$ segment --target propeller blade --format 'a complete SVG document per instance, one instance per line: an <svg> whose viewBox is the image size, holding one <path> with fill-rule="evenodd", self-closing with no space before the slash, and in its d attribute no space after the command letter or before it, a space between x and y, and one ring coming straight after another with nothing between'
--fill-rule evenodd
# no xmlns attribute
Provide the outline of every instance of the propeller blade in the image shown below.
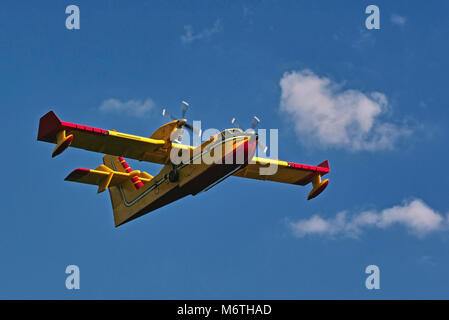
<svg viewBox="0 0 449 320"><path fill-rule="evenodd" d="M181 112L182 117L180 118L184 119L185 117L185 115L189 106L189 104L187 102L183 101L182 102L182 114Z"/></svg>
<svg viewBox="0 0 449 320"><path fill-rule="evenodd" d="M182 101L182 108L181 115L182 115L181 119L179 119L170 114L166 109L163 109L162 114L163 116L168 118L171 120L178 120L178 128L182 128L185 127L195 134L198 134L200 137L202 132L201 129L196 128L189 124L188 124L184 118L189 105L186 101Z"/></svg>
<svg viewBox="0 0 449 320"><path fill-rule="evenodd" d="M255 129L258 124L259 124L260 120L257 116L254 116L252 121L251 128L254 129Z"/></svg>
<svg viewBox="0 0 449 320"><path fill-rule="evenodd" d="M235 127L240 129L240 125L239 124L234 117L231 121L232 123Z"/></svg>
<svg viewBox="0 0 449 320"><path fill-rule="evenodd" d="M202 132L201 129L199 129L190 125L191 124L185 123L184 126L185 127L195 134L199 135L200 137Z"/></svg>
<svg viewBox="0 0 449 320"><path fill-rule="evenodd" d="M177 118L176 118L172 115L165 110L167 109L163 109L162 114L164 116L172 120L177 120Z"/></svg>

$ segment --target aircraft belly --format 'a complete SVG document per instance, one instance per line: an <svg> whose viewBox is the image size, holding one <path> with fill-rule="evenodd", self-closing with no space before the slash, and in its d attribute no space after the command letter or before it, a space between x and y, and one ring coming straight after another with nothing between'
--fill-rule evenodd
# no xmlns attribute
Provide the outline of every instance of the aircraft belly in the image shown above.
<svg viewBox="0 0 449 320"><path fill-rule="evenodd" d="M120 224L127 222L175 201L187 195L186 189L181 188L176 184L171 182L166 178L162 183L155 187L150 186L147 190L141 193L142 197L140 198L134 198L138 201L130 201L126 200L121 205L126 207L127 215L123 217L125 219Z"/></svg>
<svg viewBox="0 0 449 320"><path fill-rule="evenodd" d="M249 142L246 140L237 142L234 148L226 149L230 145L222 145L217 147L228 151L222 159L223 164L217 163L208 164L201 162L198 164L187 164L179 170L179 181L175 182L171 182L168 178L168 174L171 169L171 165L166 165L157 176L152 179L156 182L149 184L137 192L133 188L115 187L110 188L112 192L120 192L120 195L123 200L120 204L122 211L126 213L122 215L121 221L116 224L119 225L132 220L177 200L190 194L195 195L246 164L249 158L252 158L255 150L255 142ZM236 155L239 151L243 151L245 155L243 161L238 163L229 159L231 157L235 160Z"/></svg>
<svg viewBox="0 0 449 320"><path fill-rule="evenodd" d="M190 180L189 183L185 184L183 188L186 188L190 194L195 195L214 183L219 180L223 177L232 172L236 169L241 167L243 165L241 164L228 165L224 164L214 164L193 179Z"/></svg>

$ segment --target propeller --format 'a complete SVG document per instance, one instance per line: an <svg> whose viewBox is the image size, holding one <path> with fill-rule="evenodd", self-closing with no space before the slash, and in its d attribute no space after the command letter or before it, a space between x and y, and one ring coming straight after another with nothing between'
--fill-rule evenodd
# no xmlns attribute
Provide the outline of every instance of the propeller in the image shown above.
<svg viewBox="0 0 449 320"><path fill-rule="evenodd" d="M186 112L189 106L189 104L187 102L183 101L182 102L182 116L181 116L184 120Z"/></svg>
<svg viewBox="0 0 449 320"><path fill-rule="evenodd" d="M231 121L234 126L239 129L241 129L240 125L239 124L234 117Z"/></svg>
<svg viewBox="0 0 449 320"><path fill-rule="evenodd" d="M251 127L244 131L251 134L255 134L255 129L260 122L260 119L256 116L254 116L251 125ZM265 144L258 140L257 139L259 147L262 148L263 152L266 153L268 149L268 148ZM235 118L234 117L231 121L233 125L237 128L242 130L239 124Z"/></svg>
<svg viewBox="0 0 449 320"><path fill-rule="evenodd" d="M188 109L189 105L187 102L183 101L182 102L181 119L180 119L176 117L171 114L165 109L162 110L162 114L163 116L168 118L173 121L177 120L178 122L178 126L181 128L185 127L191 131L191 132L196 134L200 136L201 134L201 129L196 128L189 124L185 118L185 115Z"/></svg>
<svg viewBox="0 0 449 320"><path fill-rule="evenodd" d="M255 130L255 129L260 122L260 119L256 116L254 116L252 121L251 128L251 129Z"/></svg>

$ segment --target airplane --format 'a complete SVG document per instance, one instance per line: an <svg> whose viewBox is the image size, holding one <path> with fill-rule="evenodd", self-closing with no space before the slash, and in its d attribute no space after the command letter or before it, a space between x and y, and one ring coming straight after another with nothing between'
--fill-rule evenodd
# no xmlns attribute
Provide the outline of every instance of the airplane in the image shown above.
<svg viewBox="0 0 449 320"><path fill-rule="evenodd" d="M98 194L108 189L112 204L115 228L188 195L194 195L208 190L220 182L231 176L299 185L306 185L312 182L312 189L308 195L307 200L315 198L327 187L329 179L322 181L321 177L330 172L328 160L316 166L302 164L254 156L258 146L266 151L267 147L262 144L254 130L260 120L255 116L250 129L242 130L236 120L232 120L234 128L226 129L195 147L183 144L177 139L185 128L201 136L197 129L190 125L185 118L188 103L183 101L181 118L174 117L164 109L162 114L172 120L156 130L149 138L62 121L51 111L40 118L37 140L56 144L52 153L52 157L59 155L70 146L104 154L103 163L95 169L77 168L68 175L64 180L98 186ZM154 176L144 171L132 170L124 158L134 159L163 165L161 171ZM274 174L261 174L261 169L273 166L277 169ZM221 161L210 162L204 159L210 158L217 154ZM184 155L184 161L173 161L173 155Z"/></svg>

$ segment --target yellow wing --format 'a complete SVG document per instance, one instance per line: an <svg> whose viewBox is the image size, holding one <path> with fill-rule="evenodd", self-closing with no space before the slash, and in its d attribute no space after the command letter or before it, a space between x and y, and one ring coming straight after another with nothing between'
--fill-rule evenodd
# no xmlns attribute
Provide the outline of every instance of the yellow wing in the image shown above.
<svg viewBox="0 0 449 320"><path fill-rule="evenodd" d="M68 146L106 154L121 156L134 159L163 164L169 159L169 152L171 147L183 149L192 147L173 143L168 140L149 138L133 135L118 132L114 130L107 130L61 121L52 110L40 119L38 135L38 140L57 144L51 156L56 156L65 150Z"/></svg>
<svg viewBox="0 0 449 320"><path fill-rule="evenodd" d="M328 180L322 181L320 177L330 172L328 161L325 161L317 166L313 166L278 160L254 157L248 165L235 173L234 176L261 180L265 180L284 183L300 185L306 185L312 182L313 188L309 195L308 199L312 199L322 192L328 186ZM267 169L271 166L272 171ZM264 169L266 170L264 175Z"/></svg>

